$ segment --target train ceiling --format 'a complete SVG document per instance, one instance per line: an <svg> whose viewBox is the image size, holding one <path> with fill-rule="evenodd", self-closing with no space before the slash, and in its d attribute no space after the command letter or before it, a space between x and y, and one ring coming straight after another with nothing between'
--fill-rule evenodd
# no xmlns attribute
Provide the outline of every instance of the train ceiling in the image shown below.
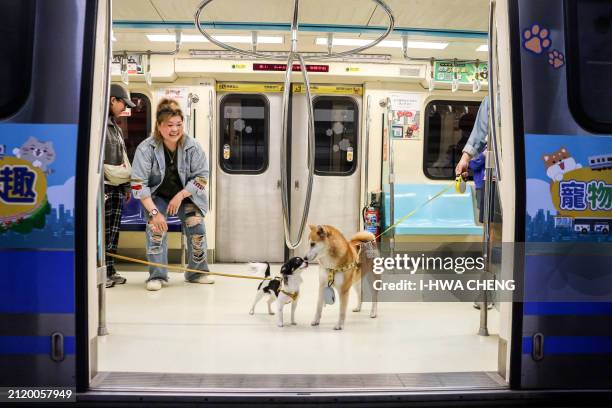
<svg viewBox="0 0 612 408"><path fill-rule="evenodd" d="M488 0L386 0L396 19L395 25L397 29L388 39L399 40L402 34L408 35L409 41L421 42L448 43L445 49L431 49L409 48L409 56L416 57L475 59L487 60L487 53L475 50L486 41L486 33L488 25ZM185 35L202 35L193 27L193 15L201 0L113 0L114 51L129 50L149 50L158 51L174 49L171 42L150 42L146 34L174 34L177 29ZM331 30L335 39L373 39L379 32L371 30L386 25L386 15L372 0L300 0L300 26L299 51L316 52L327 52L327 46L315 44L317 38L326 37ZM215 35L235 35L250 36L253 30L260 36L282 37L282 44L258 44L258 51L284 51L289 49L290 35L287 29L293 14L293 0L214 0L204 11L202 21L212 24L209 31ZM389 54L395 59L402 58L401 48L377 47L367 52L377 54ZM184 43L182 49L216 50L215 46L209 43ZM249 48L249 44L231 44L243 48ZM347 50L342 46L334 46L334 50Z"/></svg>

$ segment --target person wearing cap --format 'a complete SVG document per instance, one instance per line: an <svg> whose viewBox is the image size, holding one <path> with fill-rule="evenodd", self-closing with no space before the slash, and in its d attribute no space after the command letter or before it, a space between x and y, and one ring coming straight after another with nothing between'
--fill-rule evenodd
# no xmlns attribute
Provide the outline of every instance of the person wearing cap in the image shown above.
<svg viewBox="0 0 612 408"><path fill-rule="evenodd" d="M116 121L127 107L134 108L135 104L131 101L129 94L121 85L112 84L110 90L109 117L105 135L104 155L105 177L104 183L105 203L105 227L106 251L110 253L116 253L118 244L120 224L122 215L123 201L131 199L129 177L125 181L119 177L111 177L114 169L128 168L130 167L122 131ZM114 258L106 256L106 270L107 274L106 287L112 287L116 284L124 284L127 280L116 272Z"/></svg>

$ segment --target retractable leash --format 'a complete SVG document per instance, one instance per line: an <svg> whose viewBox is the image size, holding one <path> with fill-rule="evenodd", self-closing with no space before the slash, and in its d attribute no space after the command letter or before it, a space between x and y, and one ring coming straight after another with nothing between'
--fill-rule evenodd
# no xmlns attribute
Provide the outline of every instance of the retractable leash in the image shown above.
<svg viewBox="0 0 612 408"><path fill-rule="evenodd" d="M174 272L188 272L203 273L207 275L221 276L225 277L258 280L271 280L274 278L241 275L207 271L203 271L186 267L163 264L146 261L121 255L106 252L106 255L118 259L150 266L154 266L166 268ZM457 176L454 184L450 184L421 204L409 213L400 219L375 237L374 241L401 223L415 214L426 205L438 198L449 190L454 187L456 193L461 194L465 193L466 189L466 183L462 176ZM328 271L328 284L325 295L327 304L334 304L335 298L332 287L334 280L333 274L334 270L330 275Z"/></svg>

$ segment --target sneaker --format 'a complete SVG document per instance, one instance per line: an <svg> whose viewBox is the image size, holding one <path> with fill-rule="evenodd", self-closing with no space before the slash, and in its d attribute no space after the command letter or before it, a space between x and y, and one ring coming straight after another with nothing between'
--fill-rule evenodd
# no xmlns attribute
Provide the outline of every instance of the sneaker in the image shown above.
<svg viewBox="0 0 612 408"><path fill-rule="evenodd" d="M213 278L208 276L209 275L201 274L200 276L195 279L186 282L190 283L209 284L214 284L215 282Z"/></svg>
<svg viewBox="0 0 612 408"><path fill-rule="evenodd" d="M150 291L157 291L161 289L162 287L162 281L158 279L154 279L147 282L146 283L146 289Z"/></svg>
<svg viewBox="0 0 612 408"><path fill-rule="evenodd" d="M115 284L115 280L114 282L111 278L107 278L106 282L105 283L105 288L110 288L114 286Z"/></svg>
<svg viewBox="0 0 612 408"><path fill-rule="evenodd" d="M114 283L119 285L121 284L125 284L126 282L126 278L116 273L112 275L111 274L110 278Z"/></svg>

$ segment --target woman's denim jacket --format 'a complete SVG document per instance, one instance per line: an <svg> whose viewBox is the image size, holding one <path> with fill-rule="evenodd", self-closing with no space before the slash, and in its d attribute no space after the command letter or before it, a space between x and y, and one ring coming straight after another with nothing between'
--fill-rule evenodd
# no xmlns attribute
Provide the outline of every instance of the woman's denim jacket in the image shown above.
<svg viewBox="0 0 612 408"><path fill-rule="evenodd" d="M208 160L203 150L195 139L184 135L183 142L178 144L177 155L178 173L184 188L193 195L189 197L197 207L201 210L203 215L208 212L208 198L205 188L209 177ZM131 183L132 193L135 198L140 200L152 196L161 184L165 173L165 161L163 143L157 142L152 135L138 145L132 165L132 179Z"/></svg>

